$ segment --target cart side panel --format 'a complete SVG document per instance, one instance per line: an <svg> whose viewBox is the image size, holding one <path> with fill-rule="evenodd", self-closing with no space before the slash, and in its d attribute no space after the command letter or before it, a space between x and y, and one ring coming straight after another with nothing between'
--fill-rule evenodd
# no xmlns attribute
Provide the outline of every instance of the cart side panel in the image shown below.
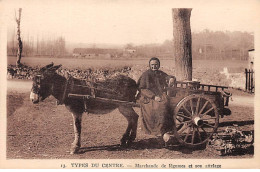
<svg viewBox="0 0 260 172"><path fill-rule="evenodd" d="M221 94L220 92L216 92L200 90L195 90L179 88L173 88L175 89L168 90L168 94L170 98L169 98L172 110L173 109L174 109L178 103L179 102L185 97L189 95L196 94L200 94L205 95L215 103L218 109L220 115L224 114L223 113L224 105L224 99Z"/></svg>

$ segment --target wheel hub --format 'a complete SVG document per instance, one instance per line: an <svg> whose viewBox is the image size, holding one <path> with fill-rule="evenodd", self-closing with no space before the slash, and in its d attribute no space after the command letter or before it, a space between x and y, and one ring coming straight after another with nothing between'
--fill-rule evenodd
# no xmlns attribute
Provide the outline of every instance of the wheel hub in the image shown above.
<svg viewBox="0 0 260 172"><path fill-rule="evenodd" d="M203 125L204 123L202 119L198 116L195 116L192 120L193 124L194 124L199 127Z"/></svg>

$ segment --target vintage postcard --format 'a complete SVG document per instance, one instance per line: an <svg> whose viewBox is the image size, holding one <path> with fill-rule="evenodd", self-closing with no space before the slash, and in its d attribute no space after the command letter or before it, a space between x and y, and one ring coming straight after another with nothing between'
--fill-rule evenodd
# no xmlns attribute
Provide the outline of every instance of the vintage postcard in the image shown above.
<svg viewBox="0 0 260 172"><path fill-rule="evenodd" d="M259 30L260 2L256 0L207 1L203 0L188 1L172 0L127 0L123 1L111 0L82 0L74 1L48 0L44 1L36 0L4 1L0 1L0 41L1 77L0 92L1 100L0 149L0 169L33 169L154 169L220 169L259 168L259 95L258 91L259 41Z"/></svg>

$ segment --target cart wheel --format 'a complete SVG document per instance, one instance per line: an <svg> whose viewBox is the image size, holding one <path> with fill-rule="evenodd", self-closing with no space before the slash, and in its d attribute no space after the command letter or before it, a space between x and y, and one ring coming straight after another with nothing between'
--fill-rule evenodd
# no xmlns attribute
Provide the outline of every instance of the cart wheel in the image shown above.
<svg viewBox="0 0 260 172"><path fill-rule="evenodd" d="M192 147L201 145L207 142L209 139L217 129L219 121L219 115L218 110L216 105L209 97L205 95L200 95L194 94L186 97L181 100L177 105L174 111L173 119L174 121L174 133L177 140L183 145Z"/></svg>

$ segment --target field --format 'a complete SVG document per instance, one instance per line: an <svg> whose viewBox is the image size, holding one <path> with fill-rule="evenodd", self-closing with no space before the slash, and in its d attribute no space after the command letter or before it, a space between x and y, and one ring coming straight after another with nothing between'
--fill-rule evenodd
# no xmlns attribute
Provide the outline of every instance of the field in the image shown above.
<svg viewBox="0 0 260 172"><path fill-rule="evenodd" d="M147 66L148 64L149 58L147 59L126 59L128 60L122 59L118 60L108 59L104 60L100 59L101 60L85 59L79 59L57 58L52 58L40 57L42 58L34 57L23 57L22 59L22 63L32 66L43 66L48 64L52 62L54 62L54 64L61 64L65 67L70 68L74 68L83 69L93 67L112 67L129 66L133 66L138 65ZM233 70L234 69L238 70L238 71L243 68L242 73L247 65L247 61L229 61L207 60L194 60L193 63L193 67L194 69L198 68L217 69L222 69L225 67L227 67ZM164 59L162 60L161 61L161 67L170 68L174 68L174 60L168 59ZM9 56L7 62L9 64L15 64L16 60L16 57Z"/></svg>
<svg viewBox="0 0 260 172"><path fill-rule="evenodd" d="M10 159L138 159L159 159L210 158L253 158L253 150L248 150L240 154L221 157L216 154L212 148L208 146L201 149L189 149L181 146L176 143L169 148L165 148L161 138L144 134L140 127L140 120L138 124L137 138L131 147L127 149L123 149L119 145L121 137L126 128L126 121L122 115L117 110L105 115L84 114L82 124L82 147L79 154L75 155L69 155L69 149L74 137L71 114L66 109L63 105L57 106L54 98L50 97L40 104L34 105L30 102L29 98L31 81L18 81L8 80L7 101L7 158ZM231 89L233 95L233 101L230 102L231 115L220 119L219 132L229 126L238 125L238 128L243 131L254 131L254 114L253 95ZM144 71L148 60L82 60L56 59L38 58L33 60L30 58L25 58L21 60L28 65L35 66L39 64L42 66L53 61L56 64L63 64L64 67L73 68L106 67L110 68L123 66L127 65L132 66L133 74L138 70ZM212 75L220 75L212 73L215 71L220 71L225 67L239 72L246 66L245 62L213 61L194 61L194 71L204 71L204 73L200 73L200 77L207 77L216 80ZM173 64L171 60L162 60L162 70L169 72L173 72ZM8 58L8 64L14 64L16 58ZM136 112L140 115L140 108L135 108Z"/></svg>

